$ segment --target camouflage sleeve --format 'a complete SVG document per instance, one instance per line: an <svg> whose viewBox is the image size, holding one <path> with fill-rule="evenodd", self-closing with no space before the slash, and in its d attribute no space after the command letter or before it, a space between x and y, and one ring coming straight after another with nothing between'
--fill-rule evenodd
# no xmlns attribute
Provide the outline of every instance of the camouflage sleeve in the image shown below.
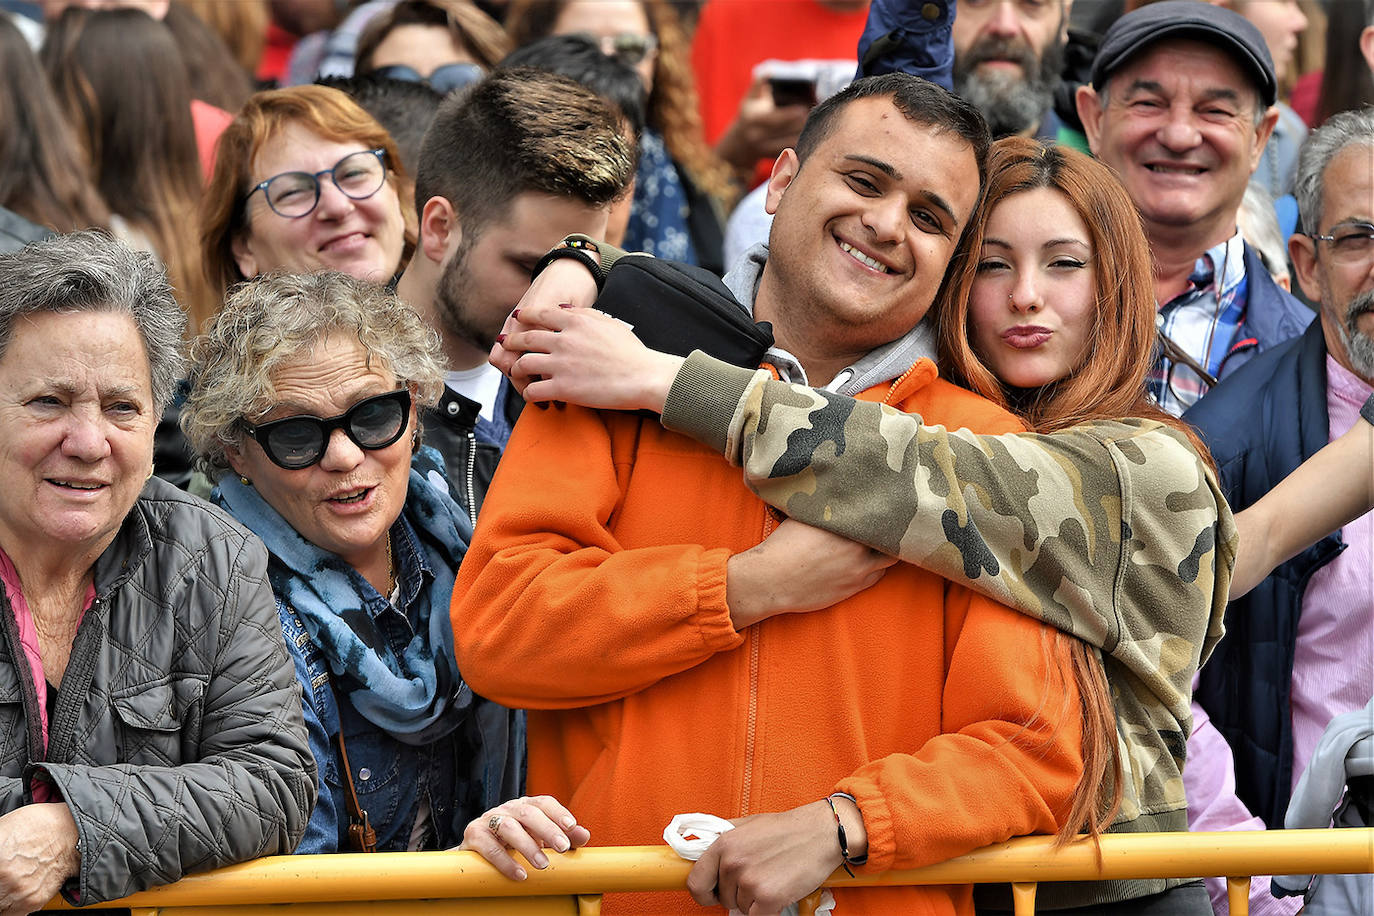
<svg viewBox="0 0 1374 916"><path fill-rule="evenodd" d="M798 520L833 531L940 574L1078 637L1127 663L1178 685L1154 684L1186 709L1185 671L1219 639L1235 545L1234 522L1210 472L1180 433L1150 420L1097 422L1050 434L982 435L922 425L920 418L880 405L776 381L765 371L742 370L694 353L683 367L665 405L663 424L716 448L744 471L746 482L761 498ZM1182 654L1180 670L1166 657Z"/></svg>

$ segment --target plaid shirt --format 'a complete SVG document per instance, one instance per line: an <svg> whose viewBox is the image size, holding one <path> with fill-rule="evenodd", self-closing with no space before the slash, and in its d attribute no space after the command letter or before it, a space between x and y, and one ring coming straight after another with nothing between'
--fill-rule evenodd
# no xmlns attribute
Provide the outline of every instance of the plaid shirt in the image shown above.
<svg viewBox="0 0 1374 916"><path fill-rule="evenodd" d="M1247 287L1242 236L1238 231L1232 238L1210 249L1197 259L1186 290L1160 308L1156 319L1158 328L1214 376L1218 375L1245 314ZM1179 416L1207 392L1208 384L1186 365L1176 363L1160 355L1147 379L1148 390L1164 410Z"/></svg>

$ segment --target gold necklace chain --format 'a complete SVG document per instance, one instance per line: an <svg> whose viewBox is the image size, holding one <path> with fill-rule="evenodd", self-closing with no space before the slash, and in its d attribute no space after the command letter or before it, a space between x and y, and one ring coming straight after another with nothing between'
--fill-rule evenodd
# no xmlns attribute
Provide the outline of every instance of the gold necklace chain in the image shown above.
<svg viewBox="0 0 1374 916"><path fill-rule="evenodd" d="M396 584L395 570L393 557L391 536L389 532L386 539L388 574L388 589L385 596L389 602L392 596L395 592Z"/></svg>

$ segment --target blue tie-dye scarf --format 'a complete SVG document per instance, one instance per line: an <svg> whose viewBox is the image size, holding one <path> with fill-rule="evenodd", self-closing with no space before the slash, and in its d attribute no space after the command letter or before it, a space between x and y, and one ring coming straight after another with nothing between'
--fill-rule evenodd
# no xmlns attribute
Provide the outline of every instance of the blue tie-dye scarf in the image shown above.
<svg viewBox="0 0 1374 916"><path fill-rule="evenodd" d="M364 579L337 556L306 541L252 488L230 474L220 480L217 495L224 508L262 539L277 562L268 566L273 590L298 612L313 642L319 647L335 676L349 675L335 682L363 717L398 740L417 746L431 743L457 728L473 705L473 692L462 680L457 669L449 609L456 572L473 530L467 515L444 493L432 487L413 466L403 513L416 532L434 578L416 599L413 616L415 636L399 656L376 627L372 615L364 609Z"/></svg>

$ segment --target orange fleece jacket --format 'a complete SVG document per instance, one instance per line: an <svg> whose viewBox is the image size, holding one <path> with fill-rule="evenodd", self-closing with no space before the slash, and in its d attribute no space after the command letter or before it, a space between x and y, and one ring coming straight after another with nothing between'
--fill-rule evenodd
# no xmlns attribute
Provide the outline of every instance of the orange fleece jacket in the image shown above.
<svg viewBox="0 0 1374 916"><path fill-rule="evenodd" d="M602 845L657 844L668 821L677 813L701 811L728 817L787 810L843 789L856 797L869 833L870 871L918 867L1020 834L1055 832L1081 768L1079 699L1069 672L1065 639L1035 621L915 567L900 563L866 591L823 611L778 616L736 633L725 602L726 559L757 544L775 527L774 517L720 456L640 415L572 408L524 411L497 472L454 591L452 615L460 667L473 690L506 705L529 708L529 791L559 796ZM864 393L950 426L998 433L1021 428L1009 414L937 378L933 364L923 360L900 380ZM972 913L968 887L845 890L836 893L840 913ZM701 913L685 893L608 898L608 912Z"/></svg>

